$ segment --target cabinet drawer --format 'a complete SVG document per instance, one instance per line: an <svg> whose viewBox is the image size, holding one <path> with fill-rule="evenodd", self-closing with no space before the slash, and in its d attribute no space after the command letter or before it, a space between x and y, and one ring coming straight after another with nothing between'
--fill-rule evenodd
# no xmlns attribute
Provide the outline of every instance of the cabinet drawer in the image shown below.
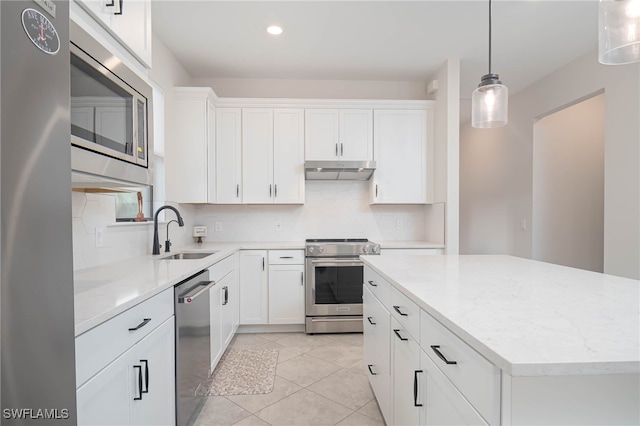
<svg viewBox="0 0 640 426"><path fill-rule="evenodd" d="M217 282L219 282L221 279L234 270L234 256L232 255L216 263L209 268L210 280Z"/></svg>
<svg viewBox="0 0 640 426"><path fill-rule="evenodd" d="M269 250L268 256L269 260L269 264L304 264L304 250Z"/></svg>
<svg viewBox="0 0 640 426"><path fill-rule="evenodd" d="M391 287L391 307L390 311L392 315L408 333L412 335L417 340L420 336L419 332L420 328L420 309L416 304L394 287Z"/></svg>
<svg viewBox="0 0 640 426"><path fill-rule="evenodd" d="M420 345L434 363L484 418L489 424L500 424L500 370L450 331L426 312L421 310L421 327Z"/></svg>
<svg viewBox="0 0 640 426"><path fill-rule="evenodd" d="M383 304L387 309L391 309L390 303L391 299L391 287L389 283L378 274L369 267L364 267L364 286L370 290Z"/></svg>
<svg viewBox="0 0 640 426"><path fill-rule="evenodd" d="M173 315L174 311L174 293L173 287L137 305L79 336L75 340L76 368L76 387L80 386L99 371Z"/></svg>

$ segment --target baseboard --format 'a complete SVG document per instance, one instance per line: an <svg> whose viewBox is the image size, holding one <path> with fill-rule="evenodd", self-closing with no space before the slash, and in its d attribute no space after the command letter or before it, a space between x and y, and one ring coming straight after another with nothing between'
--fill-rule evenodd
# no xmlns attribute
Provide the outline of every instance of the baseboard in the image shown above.
<svg viewBox="0 0 640 426"><path fill-rule="evenodd" d="M305 332L305 324L257 324L255 325L240 325L236 331L238 334L249 333L265 333L288 332Z"/></svg>

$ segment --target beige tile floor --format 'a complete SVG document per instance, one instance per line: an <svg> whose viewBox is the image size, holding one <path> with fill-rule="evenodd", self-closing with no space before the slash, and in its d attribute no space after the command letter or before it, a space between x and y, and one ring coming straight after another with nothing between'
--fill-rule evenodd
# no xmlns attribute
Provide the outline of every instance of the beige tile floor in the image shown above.
<svg viewBox="0 0 640 426"><path fill-rule="evenodd" d="M308 335L301 333L265 333L261 334L237 334L229 347L242 348L272 348L280 350L274 387L271 393L258 395L208 396L193 426L263 425L330 425L349 426L353 425L372 426L385 425L369 385L362 357L362 334Z"/></svg>

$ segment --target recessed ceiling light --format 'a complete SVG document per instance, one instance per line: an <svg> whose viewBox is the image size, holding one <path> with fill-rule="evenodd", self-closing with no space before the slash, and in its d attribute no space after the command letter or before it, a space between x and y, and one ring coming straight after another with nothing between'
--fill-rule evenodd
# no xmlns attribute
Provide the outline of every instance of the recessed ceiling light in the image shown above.
<svg viewBox="0 0 640 426"><path fill-rule="evenodd" d="M282 34L283 30L281 27L277 26L270 26L268 27L267 28L267 32L272 35L278 35Z"/></svg>

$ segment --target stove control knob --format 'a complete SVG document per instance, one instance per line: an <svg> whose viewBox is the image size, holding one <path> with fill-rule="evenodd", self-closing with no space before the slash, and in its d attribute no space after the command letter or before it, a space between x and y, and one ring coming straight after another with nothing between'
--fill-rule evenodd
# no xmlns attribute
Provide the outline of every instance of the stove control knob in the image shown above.
<svg viewBox="0 0 640 426"><path fill-rule="evenodd" d="M310 247L308 247L308 253L313 254L315 252L315 248L312 246Z"/></svg>
<svg viewBox="0 0 640 426"><path fill-rule="evenodd" d="M363 248L363 251L366 255L368 252L368 246L365 245Z"/></svg>
<svg viewBox="0 0 640 426"><path fill-rule="evenodd" d="M378 253L379 251L379 247L378 245L374 245L372 248L372 252L374 253Z"/></svg>
<svg viewBox="0 0 640 426"><path fill-rule="evenodd" d="M319 253L323 253L324 251L324 247L318 247L318 249Z"/></svg>

